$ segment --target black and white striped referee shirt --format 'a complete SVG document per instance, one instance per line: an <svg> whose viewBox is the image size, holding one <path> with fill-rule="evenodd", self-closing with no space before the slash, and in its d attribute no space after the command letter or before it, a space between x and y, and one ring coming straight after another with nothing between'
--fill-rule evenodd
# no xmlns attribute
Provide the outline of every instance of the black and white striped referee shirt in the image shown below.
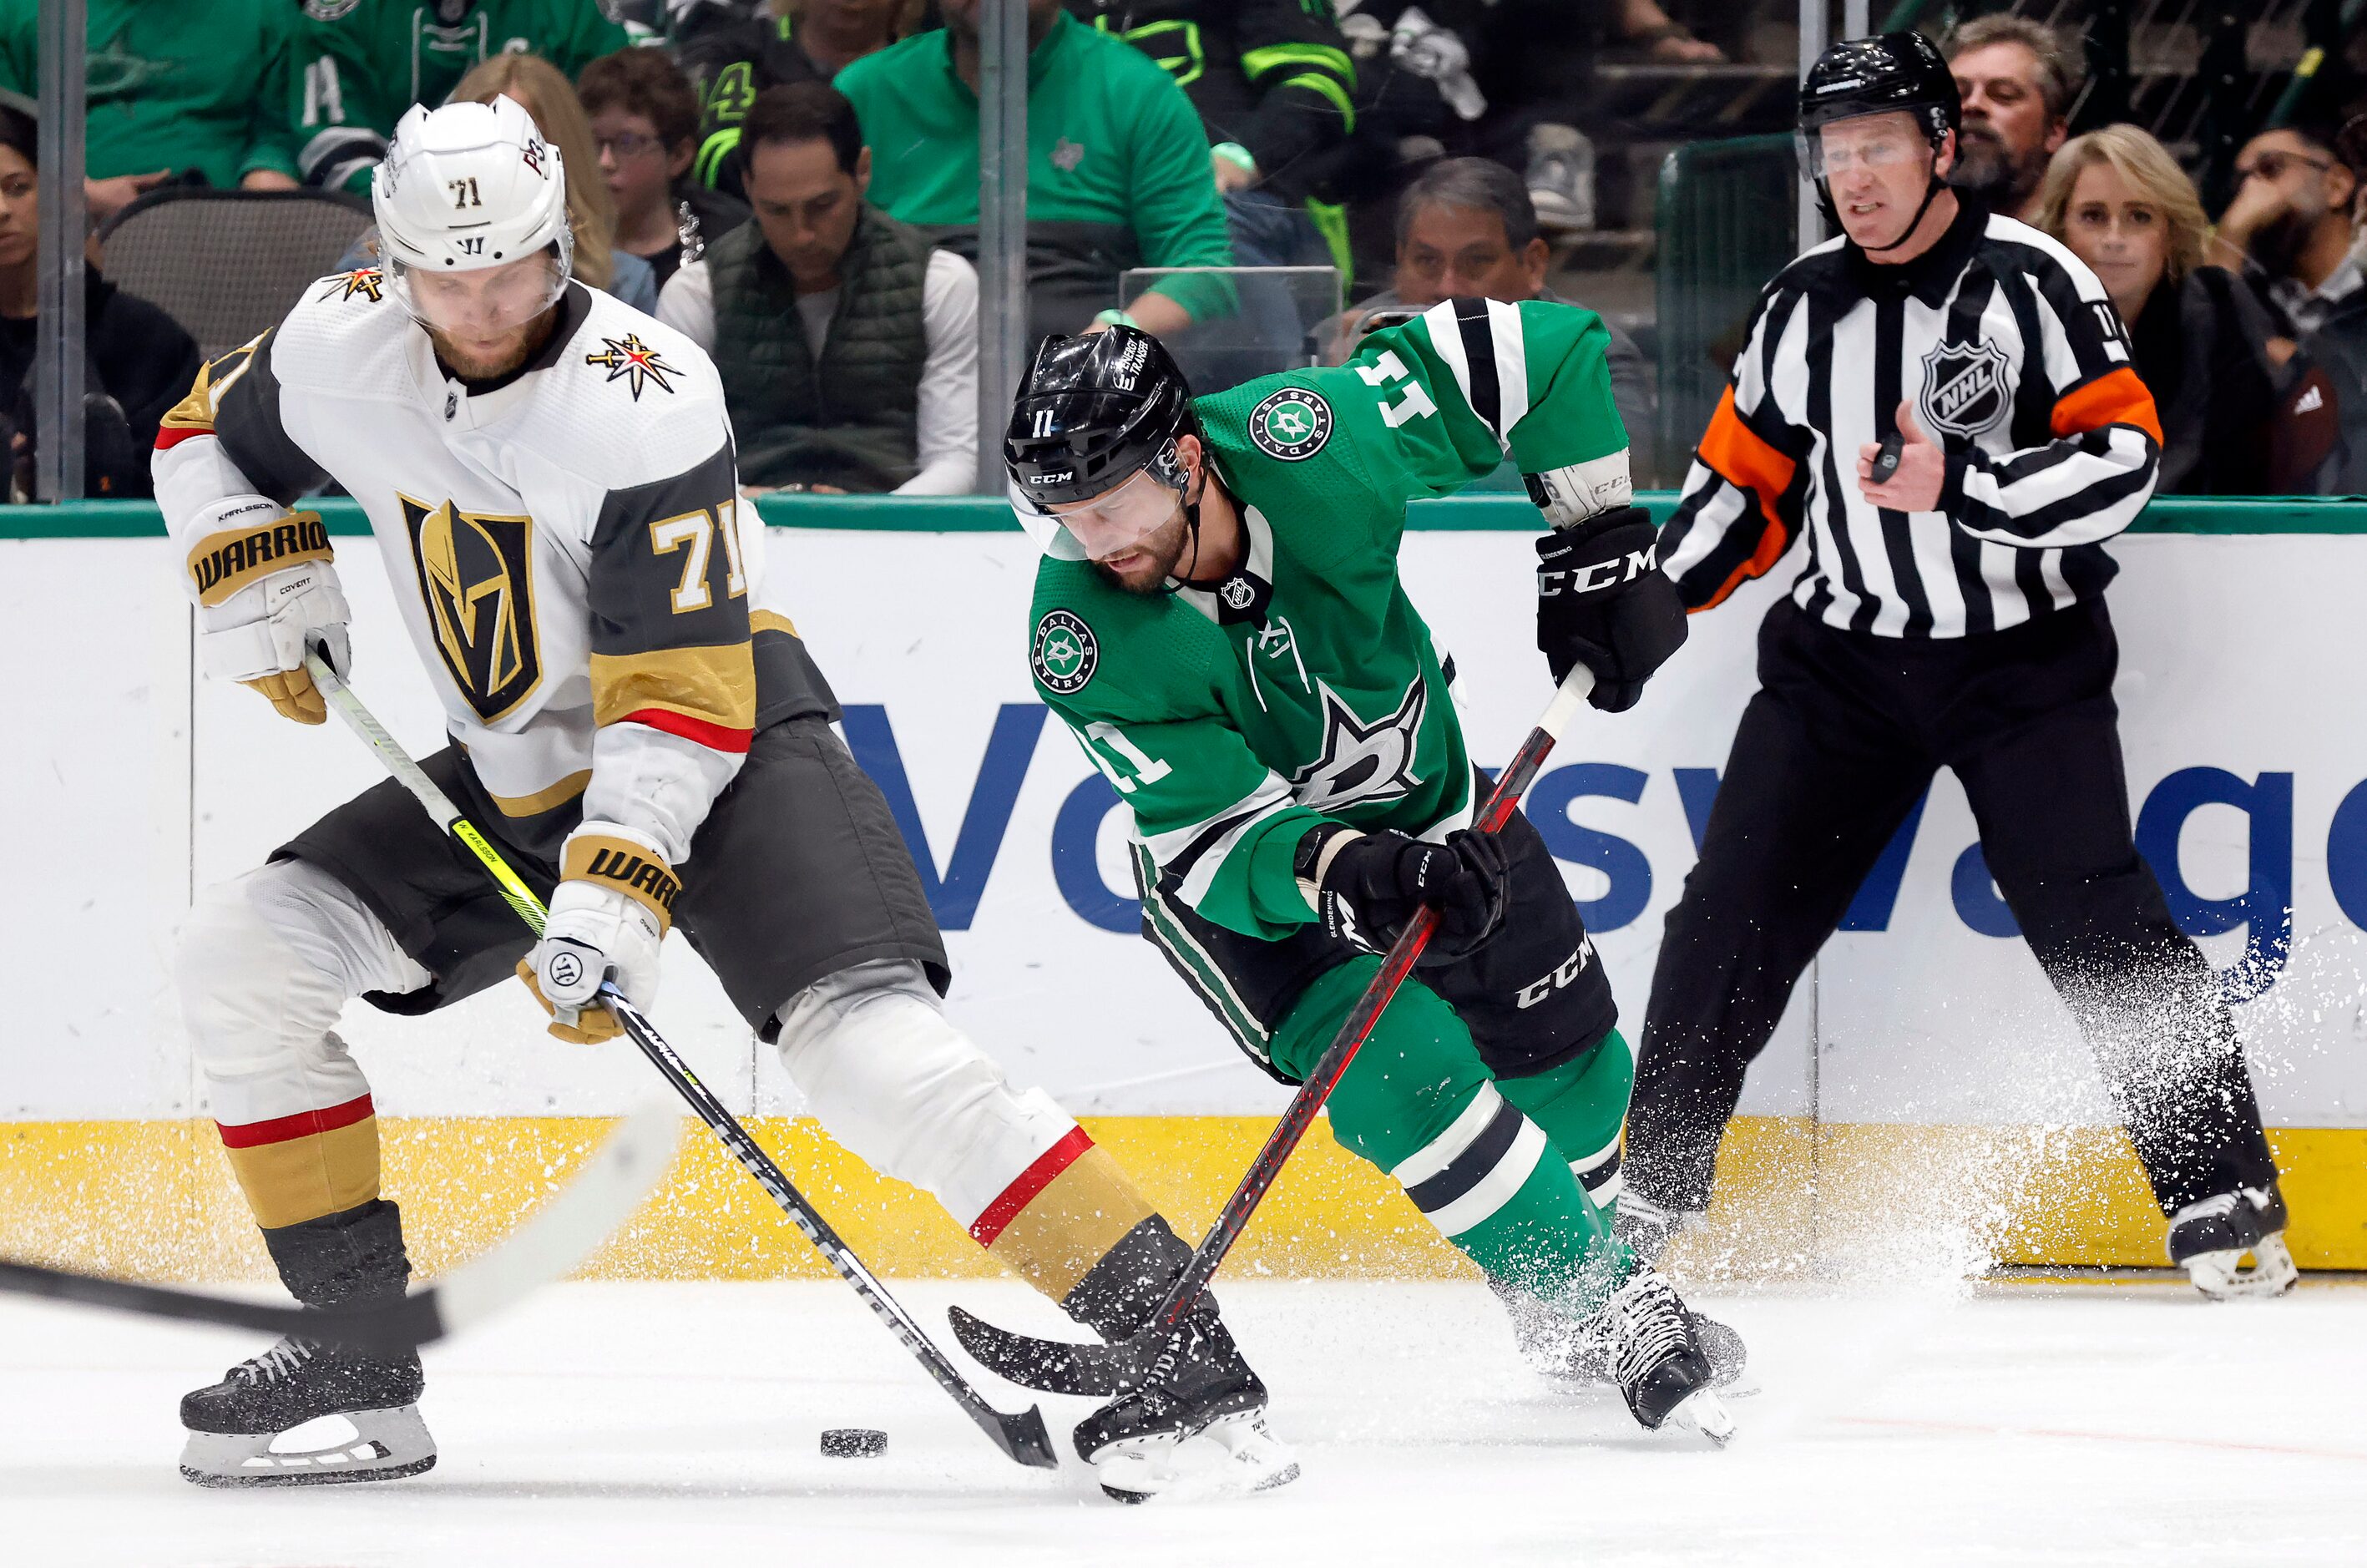
<svg viewBox="0 0 2367 1568"><path fill-rule="evenodd" d="M1959 197L1962 210L1934 247L1905 265L1877 266L1841 238L1812 249L1790 265L1765 290L1730 384L1696 450L1677 511L1659 535L1659 559L1692 608L1714 607L1748 578L1768 573L1804 533L1807 555L1792 599L1830 627L1894 637L1954 637L2007 628L2100 594L2117 569L2101 544L2134 521L2154 488L2161 435L2153 399L2132 368L2125 333L2099 279L2056 241ZM1875 507L1862 496L1856 468L1860 448L1893 433L1898 404L1911 399L1919 424L1948 454L1940 506L1919 514Z"/></svg>

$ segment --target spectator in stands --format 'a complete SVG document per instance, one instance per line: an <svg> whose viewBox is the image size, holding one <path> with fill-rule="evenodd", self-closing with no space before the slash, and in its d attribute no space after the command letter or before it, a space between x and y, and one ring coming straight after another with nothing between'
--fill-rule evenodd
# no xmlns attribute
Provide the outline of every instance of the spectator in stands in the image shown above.
<svg viewBox="0 0 2367 1568"><path fill-rule="evenodd" d="M1569 303L1544 283L1549 256L1523 177L1501 164L1478 157L1443 160L1427 169L1405 192L1396 211L1397 265L1394 285L1318 329L1319 342L1326 363L1342 363L1380 312L1416 312L1455 297L1478 297L1513 302L1530 299ZM1650 474L1648 448L1654 426L1655 402L1644 357L1628 335L1606 322L1610 341L1607 356L1614 398L1629 437L1636 472Z"/></svg>
<svg viewBox="0 0 2367 1568"><path fill-rule="evenodd" d="M2338 123L2312 117L2255 135L2238 153L2235 169L2239 184L2211 240L2211 260L2244 275L2299 333L2306 334L2321 326L2338 303L2356 292L2367 279L2353 252L2352 209L2360 188L2359 176L2337 153Z"/></svg>
<svg viewBox="0 0 2367 1568"><path fill-rule="evenodd" d="M2135 368L2154 396L2164 433L2157 493L2197 494L2261 494L2315 491L2337 443L2338 423L2332 385L2234 273L2202 263L2208 223L2194 185L2158 142L2137 126L2113 125L2070 140L2055 156L2038 194L2036 224L2066 244L2098 274L2126 328Z"/></svg>
<svg viewBox="0 0 2367 1568"><path fill-rule="evenodd" d="M1209 166L1225 202L1236 264L1245 267L1328 265L1333 258L1308 207L1310 172L1319 155L1343 141L1353 120L1354 68L1329 5L1275 0L1066 0L1070 14L1137 46L1173 74L1198 111L1210 143Z"/></svg>
<svg viewBox="0 0 2367 1568"><path fill-rule="evenodd" d="M1994 211L2026 220L2034 215L2036 194L2051 158L2066 139L2070 109L2084 82L2084 73L2050 27L2031 17L1996 13L1969 21L1950 35L1946 54L1963 100L1958 157L1949 183L1981 199Z"/></svg>
<svg viewBox="0 0 2367 1568"><path fill-rule="evenodd" d="M2359 287L2358 241L2342 262L2295 311L2316 324L2302 334L2300 350L2322 366L2334 386L2341 429L2341 450L2338 462L2315 488L2323 494L2367 495L2367 288ZM2360 193L2367 185L2367 114L2355 115L2332 137L2337 161L2351 180L2350 205L2355 212L2364 199ZM2263 152L2257 138L2238 165L2249 161L2257 173L2239 191L2230 212L2268 176L2258 165ZM2347 272L2351 286L2343 289L2339 281Z"/></svg>
<svg viewBox="0 0 2367 1568"><path fill-rule="evenodd" d="M783 488L832 493L963 494L977 475L978 280L969 264L864 199L876 166L849 101L828 85L807 83L761 92L740 124L754 221L717 239L704 259L685 264L665 289L659 317L706 347L716 361L736 435L740 475L750 493Z"/></svg>
<svg viewBox="0 0 2367 1568"><path fill-rule="evenodd" d="M1188 275L1171 278L1123 303L1119 275L1133 267L1224 267L1232 264L1223 206L1210 175L1209 145L1189 99L1168 74L1130 45L1097 33L1060 11L1059 0L1025 0L1030 41L1027 193L1030 335L1089 331L1121 321L1160 335L1233 309L1233 292L1222 280ZM941 0L947 27L913 37L844 68L835 85L852 100L869 142L893 151L875 167L870 199L892 216L937 232L944 242L974 256L979 219L979 19L987 0Z"/></svg>
<svg viewBox="0 0 2367 1568"><path fill-rule="evenodd" d="M744 200L744 163L737 154L744 116L757 94L769 87L805 82L831 83L842 68L913 31L923 6L918 0L769 0L753 6L722 0L686 0L674 7L669 28L674 49L700 97L699 144L692 174L703 184Z"/></svg>
<svg viewBox="0 0 2367 1568"><path fill-rule="evenodd" d="M94 266L86 267L85 290L86 493L96 496L152 494L147 459L162 417L194 384L201 364L196 342L162 309L116 289ZM12 104L0 107L0 419L10 430L1 440L19 465L30 457L34 430L26 382L35 358L38 333L38 129L33 114Z"/></svg>
<svg viewBox="0 0 2367 1568"><path fill-rule="evenodd" d="M469 72L453 89L449 101L490 102L495 96L507 96L527 109L544 138L559 149L565 170L570 222L573 234L573 275L589 286L606 290L633 307L655 314L658 289L651 266L636 254L616 250L611 242L617 217L588 119L574 90L554 64L534 54L511 52L493 55Z"/></svg>
<svg viewBox="0 0 2367 1568"><path fill-rule="evenodd" d="M413 104L439 105L451 97L464 74L502 53L535 52L570 79L592 61L627 46L629 34L593 0L310 0L296 10L292 0L267 0L289 15L294 34L288 118L294 123L300 171L305 183L368 197L370 172L382 156L396 122ZM193 14L210 6L181 6Z"/></svg>
<svg viewBox="0 0 2367 1568"><path fill-rule="evenodd" d="M214 0L206 6L142 4L138 0L87 0L85 200L94 228L147 190L173 179L221 188L292 188L297 166L280 85L289 80L288 0ZM40 0L0 0L0 88L38 99L37 31Z"/></svg>
<svg viewBox="0 0 2367 1568"><path fill-rule="evenodd" d="M697 105L695 92L678 66L659 49L636 47L596 60L585 68L578 84L617 217L615 247L649 262L661 290L682 262L697 259L715 238L745 222L750 212L744 203L698 184L686 176L697 149Z"/></svg>

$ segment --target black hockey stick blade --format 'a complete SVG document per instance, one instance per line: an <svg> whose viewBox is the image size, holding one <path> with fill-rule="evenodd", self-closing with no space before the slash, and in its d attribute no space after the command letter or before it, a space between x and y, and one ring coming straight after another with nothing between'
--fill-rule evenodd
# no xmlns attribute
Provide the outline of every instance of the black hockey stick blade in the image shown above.
<svg viewBox="0 0 2367 1568"><path fill-rule="evenodd" d="M1032 1404L1015 1415L999 1412L995 1437L1007 1457L1025 1467L1058 1470L1059 1460L1039 1408Z"/></svg>
<svg viewBox="0 0 2367 1568"><path fill-rule="evenodd" d="M399 1352L441 1340L489 1318L572 1269L632 1213L670 1166L680 1134L680 1118L661 1105L635 1114L618 1128L580 1174L507 1239L476 1259L393 1301L316 1310L236 1299L13 1261L0 1261L0 1290L165 1319L351 1343L367 1349Z"/></svg>
<svg viewBox="0 0 2367 1568"><path fill-rule="evenodd" d="M956 1338L974 1359L999 1377L1022 1387L1058 1394L1104 1397L1132 1391L1145 1381L1164 1336L1155 1326L1115 1345L1048 1340L1013 1334L953 1305L947 1312Z"/></svg>

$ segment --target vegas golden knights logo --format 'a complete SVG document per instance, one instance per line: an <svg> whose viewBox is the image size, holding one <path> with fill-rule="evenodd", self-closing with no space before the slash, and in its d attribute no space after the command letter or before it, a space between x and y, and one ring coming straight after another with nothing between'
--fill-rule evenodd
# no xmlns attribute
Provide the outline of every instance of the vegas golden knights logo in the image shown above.
<svg viewBox="0 0 2367 1568"><path fill-rule="evenodd" d="M435 506L400 495L429 623L446 668L476 713L487 724L498 721L537 688L541 673L531 577L532 523L529 517L460 512L448 501Z"/></svg>

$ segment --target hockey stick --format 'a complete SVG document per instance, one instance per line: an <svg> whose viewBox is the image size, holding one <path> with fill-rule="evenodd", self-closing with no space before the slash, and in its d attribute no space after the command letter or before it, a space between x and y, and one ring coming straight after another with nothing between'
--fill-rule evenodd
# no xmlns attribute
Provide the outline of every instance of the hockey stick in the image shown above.
<svg viewBox="0 0 2367 1568"><path fill-rule="evenodd" d="M739 1163L940 1386L1009 1458L1025 1466L1057 1469L1058 1460L1037 1407L1006 1415L985 1401L769 1156L617 987L609 982L599 994L629 1037ZM399 744L317 652L307 652L306 667L331 706L441 826L471 851L527 927L539 937L548 917L543 903L492 844Z"/></svg>
<svg viewBox="0 0 2367 1568"><path fill-rule="evenodd" d="M1293 1098L1239 1185L1143 1329L1123 1343L1098 1345L1045 1340L1012 1334L954 1306L948 1310L957 1338L978 1361L1008 1381L1049 1392L1102 1395L1127 1391L1142 1383L1172 1336L1205 1294L1209 1282L1433 936L1438 920L1434 905L1421 909L1386 954L1379 970ZM1573 668L1499 779L1473 825L1490 834L1503 826L1595 682L1591 673L1582 664Z"/></svg>
<svg viewBox="0 0 2367 1568"><path fill-rule="evenodd" d="M399 1352L443 1339L484 1321L574 1267L629 1217L668 1168L680 1138L679 1116L662 1104L628 1118L581 1173L511 1235L484 1254L397 1301L310 1309L252 1301L11 1261L0 1261L0 1290L156 1317L344 1342L372 1350Z"/></svg>

